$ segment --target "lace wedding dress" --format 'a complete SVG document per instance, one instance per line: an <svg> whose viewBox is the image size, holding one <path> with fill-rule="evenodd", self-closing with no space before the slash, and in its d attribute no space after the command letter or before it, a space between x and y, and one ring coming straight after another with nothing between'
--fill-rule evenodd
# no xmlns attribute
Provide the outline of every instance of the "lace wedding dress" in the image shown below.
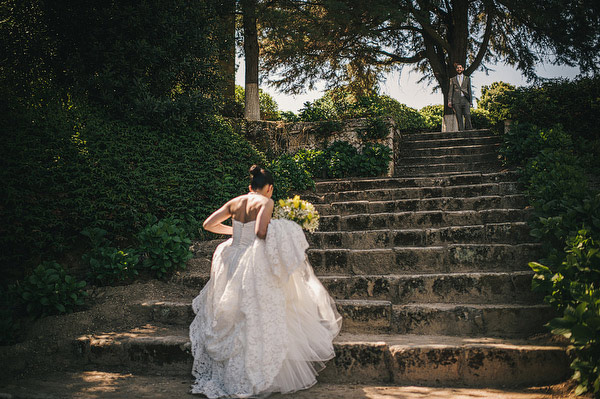
<svg viewBox="0 0 600 399"><path fill-rule="evenodd" d="M289 393L315 385L317 372L324 367L324 362L334 356L332 340L340 332L341 318L332 299L315 275L304 254L308 244L301 228L290 220L274 219L270 222L265 240L258 239L255 234L255 222L243 223L233 220L233 237L218 246L213 256L210 280L193 301L193 310L196 315L190 326L191 347L194 360L192 373L196 379L190 392L203 394L210 398L227 397L245 398L273 392Z"/></svg>

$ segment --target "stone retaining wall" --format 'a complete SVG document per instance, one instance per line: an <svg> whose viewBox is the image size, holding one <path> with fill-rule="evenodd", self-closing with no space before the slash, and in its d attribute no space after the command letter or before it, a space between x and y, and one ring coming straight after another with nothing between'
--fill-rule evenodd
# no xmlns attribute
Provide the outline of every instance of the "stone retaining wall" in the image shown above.
<svg viewBox="0 0 600 399"><path fill-rule="evenodd" d="M280 121L249 121L242 119L231 119L234 130L243 135L249 140L260 150L271 156L276 156L286 153L294 153L301 149L322 149L336 141L346 141L359 150L363 145L363 141L358 137L358 132L366 127L367 121L366 117L358 119L343 120L341 129L324 137L319 135L316 130L322 122L299 122L287 123ZM394 173L394 162L401 137L400 132L395 128L395 124L392 118L387 118L390 127L387 137L377 140L370 140L369 142L383 144L392 150L393 157L389 164L387 175L392 177Z"/></svg>

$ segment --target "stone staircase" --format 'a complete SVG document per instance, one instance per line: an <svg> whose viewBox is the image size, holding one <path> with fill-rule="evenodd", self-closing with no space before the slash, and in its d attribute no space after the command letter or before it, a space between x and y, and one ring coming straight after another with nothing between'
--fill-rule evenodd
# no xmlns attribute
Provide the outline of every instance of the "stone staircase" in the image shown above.
<svg viewBox="0 0 600 399"><path fill-rule="evenodd" d="M531 276L527 262L536 258L540 247L530 239L526 223L529 214L524 196L520 193L515 172L501 169L497 157L498 139L485 130L464 132L414 134L403 142L404 156L395 168L400 177L318 181L315 195L305 197L314 202L322 216L320 230L308 236L311 246L308 257L316 273L334 298L344 319L343 329L336 341L336 356L318 378L321 382L461 386L481 387L548 384L562 381L569 376L568 361L564 347L550 341L542 326L553 314L530 289ZM193 317L190 301L149 301L130 304L131 312L142 312L149 324L131 330L81 336L73 345L81 365L98 369L114 369L188 376L192 367L187 328ZM212 252L219 242L195 244L195 258L190 261L188 270L174 277L172 283L197 293L207 280Z"/></svg>

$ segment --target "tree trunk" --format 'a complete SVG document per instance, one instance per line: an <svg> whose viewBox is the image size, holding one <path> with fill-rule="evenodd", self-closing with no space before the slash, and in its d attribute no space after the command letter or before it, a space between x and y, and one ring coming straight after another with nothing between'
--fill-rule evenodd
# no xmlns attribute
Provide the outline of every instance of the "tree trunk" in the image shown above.
<svg viewBox="0 0 600 399"><path fill-rule="evenodd" d="M220 54L219 61L220 65L225 77L225 101L232 103L235 101L235 9L236 5L235 0L221 0L218 4L218 10L224 33L223 42Z"/></svg>
<svg viewBox="0 0 600 399"><path fill-rule="evenodd" d="M257 4L256 0L242 0L243 25L244 31L245 74L245 110L244 115L247 120L259 120L260 117L258 78L259 52L257 30L257 23L256 12Z"/></svg>

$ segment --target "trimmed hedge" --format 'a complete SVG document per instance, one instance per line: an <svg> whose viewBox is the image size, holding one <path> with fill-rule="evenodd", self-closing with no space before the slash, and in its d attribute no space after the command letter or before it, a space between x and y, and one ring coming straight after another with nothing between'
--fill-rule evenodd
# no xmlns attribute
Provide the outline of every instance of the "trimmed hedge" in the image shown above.
<svg viewBox="0 0 600 399"><path fill-rule="evenodd" d="M234 133L228 123L217 117L208 117L192 126L170 129L160 129L107 120L72 108L51 106L14 115L4 127L5 136L0 151L1 162L0 175L3 182L0 233L2 271L19 276L24 264L55 257L72 247L83 228L99 227L109 232L108 239L128 242L144 225L144 216L149 213L161 219L170 216L181 219L190 237L199 237L200 221L231 197L243 193L247 188L247 171L250 164L264 162L264 156L258 152L242 137ZM37 254L37 259L31 259L32 254Z"/></svg>
<svg viewBox="0 0 600 399"><path fill-rule="evenodd" d="M559 125L549 128L541 129L529 123L517 123L504 136L503 155L507 163L520 166L530 202L534 209L530 233L542 243L544 251L544 259L528 264L535 273L531 289L545 294L545 299L561 316L550 321L547 326L552 333L569 339L574 357L571 368L575 371L573 377L578 381L577 394L588 390L598 394L600 390L600 194L588 187L585 171L599 172L588 151L594 147L575 147L572 136Z"/></svg>
<svg viewBox="0 0 600 399"><path fill-rule="evenodd" d="M561 123L575 138L580 137L588 139L596 139L600 138L600 85L600 75L592 78L582 78L571 81L567 80L558 80L545 82L538 85L523 87L516 87L503 82L496 82L489 86L482 86L482 97L478 102L478 106L488 111L492 122L497 128L502 128L501 124L504 120L509 119L532 123L543 128L548 128Z"/></svg>

